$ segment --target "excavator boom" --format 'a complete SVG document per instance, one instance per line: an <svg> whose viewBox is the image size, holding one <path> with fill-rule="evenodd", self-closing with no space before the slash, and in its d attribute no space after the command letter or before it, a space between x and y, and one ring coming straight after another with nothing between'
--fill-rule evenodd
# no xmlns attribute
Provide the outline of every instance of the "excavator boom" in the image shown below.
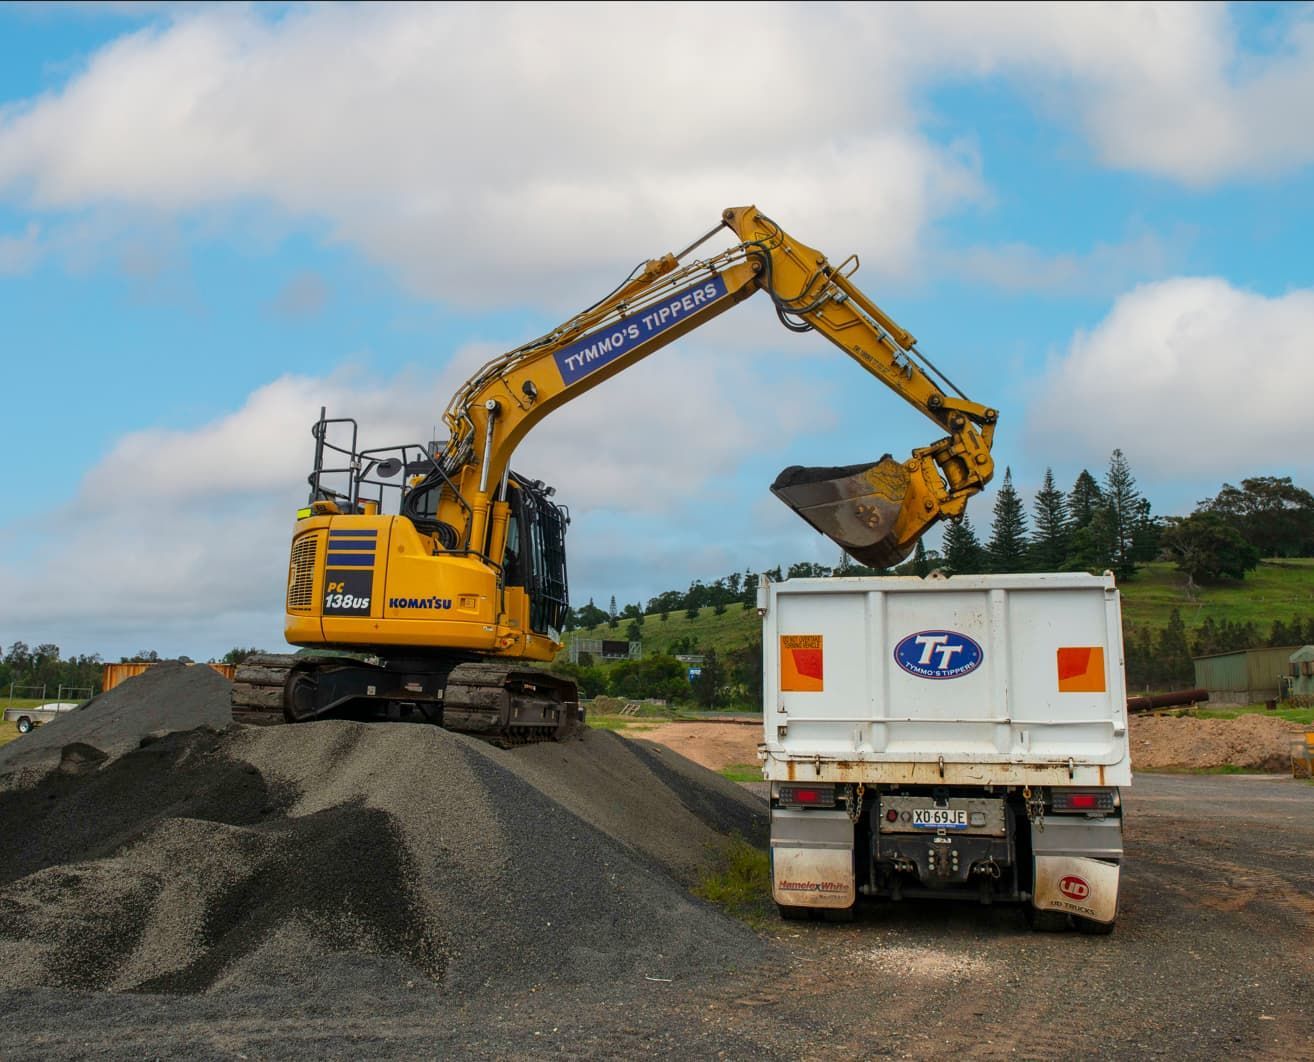
<svg viewBox="0 0 1314 1062"><path fill-rule="evenodd" d="M920 353L914 337L898 325L851 281L858 264L854 256L834 268L821 253L793 238L753 206L725 209L720 226L679 254L646 261L610 295L542 337L490 361L456 393L443 418L451 434L441 459L443 477L460 485L437 507L457 531L464 525L473 549L485 544L488 557L501 555L496 494L513 452L530 428L548 413L761 290L771 297L783 326L795 332L818 331L947 434L902 462L889 457L840 468L786 468L771 487L775 495L865 565L888 567L902 559L937 520L962 516L967 499L984 487L994 472L990 450L997 412L969 400ZM706 259L680 261L723 226L738 236L739 244ZM457 492L469 503L469 518L457 510Z"/></svg>

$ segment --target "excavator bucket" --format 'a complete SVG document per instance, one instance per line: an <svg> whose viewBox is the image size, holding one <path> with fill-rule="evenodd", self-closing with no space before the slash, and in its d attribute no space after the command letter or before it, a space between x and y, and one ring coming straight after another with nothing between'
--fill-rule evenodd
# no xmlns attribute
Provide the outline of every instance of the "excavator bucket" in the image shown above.
<svg viewBox="0 0 1314 1062"><path fill-rule="evenodd" d="M792 466L782 471L771 486L772 492L818 531L830 538L860 563L875 568L890 568L906 558L930 522L926 518L926 497L920 474L887 454L876 462L837 467L814 467Z"/></svg>

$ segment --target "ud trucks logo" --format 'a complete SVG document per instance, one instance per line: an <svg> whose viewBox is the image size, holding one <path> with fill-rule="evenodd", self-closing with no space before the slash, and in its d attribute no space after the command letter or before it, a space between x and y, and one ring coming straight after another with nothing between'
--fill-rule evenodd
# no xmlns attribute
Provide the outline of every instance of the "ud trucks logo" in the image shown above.
<svg viewBox="0 0 1314 1062"><path fill-rule="evenodd" d="M916 676L929 679L950 679L964 676L979 667L983 659L983 652L979 644L969 637L956 632L940 630L929 630L909 635L899 642L894 651L895 662L905 671Z"/></svg>
<svg viewBox="0 0 1314 1062"><path fill-rule="evenodd" d="M1082 901L1088 898L1091 890L1089 885L1083 878L1073 875L1063 877L1059 883L1059 889L1062 894L1072 900Z"/></svg>

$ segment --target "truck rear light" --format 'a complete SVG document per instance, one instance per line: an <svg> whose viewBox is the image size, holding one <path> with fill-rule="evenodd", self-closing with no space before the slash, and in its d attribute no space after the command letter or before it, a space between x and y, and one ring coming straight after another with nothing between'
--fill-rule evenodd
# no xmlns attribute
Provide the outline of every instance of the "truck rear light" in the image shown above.
<svg viewBox="0 0 1314 1062"><path fill-rule="evenodd" d="M1116 806L1115 792L1111 790L1079 791L1063 790L1052 790L1051 795L1051 807L1054 812L1069 813L1112 812Z"/></svg>
<svg viewBox="0 0 1314 1062"><path fill-rule="evenodd" d="M783 805L814 807L834 807L836 803L834 786L828 785L807 786L793 785L780 785L777 791L778 802Z"/></svg>

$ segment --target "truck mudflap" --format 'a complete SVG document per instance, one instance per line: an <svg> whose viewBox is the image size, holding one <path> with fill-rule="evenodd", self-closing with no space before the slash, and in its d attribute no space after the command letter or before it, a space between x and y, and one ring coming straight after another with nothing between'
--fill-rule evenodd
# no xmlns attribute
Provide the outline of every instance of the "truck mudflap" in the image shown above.
<svg viewBox="0 0 1314 1062"><path fill-rule="evenodd" d="M1085 857L1042 855L1034 856L1034 885L1033 906L1038 909L1065 913L1104 924L1112 924L1117 917L1120 868L1118 864Z"/></svg>
<svg viewBox="0 0 1314 1062"><path fill-rule="evenodd" d="M854 827L846 812L774 810L772 815L771 868L773 898L780 906L825 909L847 909L854 905L856 898L856 880L854 862Z"/></svg>

